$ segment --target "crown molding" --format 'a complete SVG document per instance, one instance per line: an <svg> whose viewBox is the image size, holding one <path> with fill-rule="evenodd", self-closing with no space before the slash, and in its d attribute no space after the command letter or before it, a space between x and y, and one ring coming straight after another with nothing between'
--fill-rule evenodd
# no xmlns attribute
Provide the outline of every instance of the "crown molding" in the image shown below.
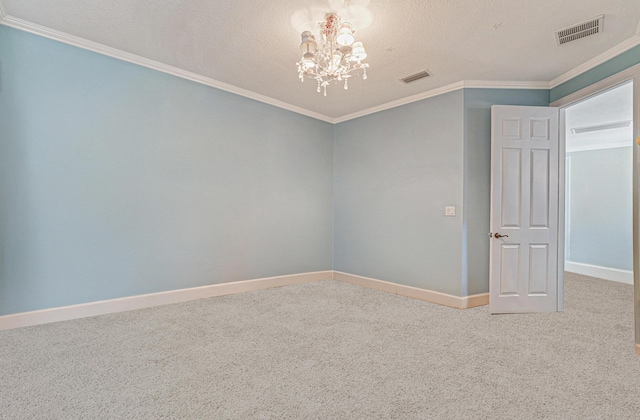
<svg viewBox="0 0 640 420"><path fill-rule="evenodd" d="M323 121L333 123L332 118L273 98L244 89L204 76L137 55L59 31L21 19L5 15L0 22L0 24L28 32L97 53L159 71L245 97Z"/></svg>
<svg viewBox="0 0 640 420"><path fill-rule="evenodd" d="M340 117L334 118L334 124L335 124L362 117L371 114L397 107L407 104L443 94L464 88L464 82L461 81L414 95L389 102Z"/></svg>
<svg viewBox="0 0 640 420"><path fill-rule="evenodd" d="M495 89L549 89L549 82L541 81L491 81L471 80L463 81L464 85L464 88Z"/></svg>
<svg viewBox="0 0 640 420"><path fill-rule="evenodd" d="M343 122L407 104L447 93L465 88L492 89L549 89L549 82L507 81L461 81L438 88L427 91L414 95L389 102L340 117L334 119L334 124Z"/></svg>
<svg viewBox="0 0 640 420"><path fill-rule="evenodd" d="M333 124L339 123L443 94L464 88L487 89L551 89L579 75L640 44L640 22L637 30L637 34L607 51L556 78L549 82L539 81L487 81L473 80L461 81L372 107L339 117L332 117L322 114L264 95L169 65L82 38L59 31L18 18L6 14L1 0L0 1L0 24L31 33L104 55L176 76L188 80L228 92L309 117Z"/></svg>
<svg viewBox="0 0 640 420"><path fill-rule="evenodd" d="M252 99L313 118L333 124L339 123L389 109L436 96L467 87L472 88L532 89L549 89L547 82L516 82L494 81L461 81L414 95L389 102L357 112L334 118L263 95L248 90L242 89L226 83L175 67L152 60L111 47L62 32L18 18L3 14L2 5L2 0L0 0L0 24L28 32L87 50L159 71Z"/></svg>
<svg viewBox="0 0 640 420"><path fill-rule="evenodd" d="M640 26L638 27L639 33L626 40L601 54L591 59L569 71L557 77L549 82L549 87L554 88L591 69L611 59L640 44Z"/></svg>

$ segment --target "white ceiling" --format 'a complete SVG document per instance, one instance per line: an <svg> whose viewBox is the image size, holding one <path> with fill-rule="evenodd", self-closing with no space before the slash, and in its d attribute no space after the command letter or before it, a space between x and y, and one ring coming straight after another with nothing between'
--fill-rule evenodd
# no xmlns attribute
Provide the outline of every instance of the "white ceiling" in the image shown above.
<svg viewBox="0 0 640 420"><path fill-rule="evenodd" d="M329 121L335 122L444 90L461 81L509 82L495 85L548 88L550 82L559 82L567 73L609 50L640 43L640 7L637 0L378 0L163 0L0 0L5 15L0 22L206 83ZM352 79L347 92L338 85L330 85L327 98L317 93L313 82L299 83L295 63L299 58L300 31L309 29L317 33L317 23L331 10L354 24L357 39L363 41L369 55L366 61L370 64L367 80ZM601 14L605 15L604 32L560 46L556 45L554 31ZM408 85L401 83L399 79L427 68L434 76Z"/></svg>

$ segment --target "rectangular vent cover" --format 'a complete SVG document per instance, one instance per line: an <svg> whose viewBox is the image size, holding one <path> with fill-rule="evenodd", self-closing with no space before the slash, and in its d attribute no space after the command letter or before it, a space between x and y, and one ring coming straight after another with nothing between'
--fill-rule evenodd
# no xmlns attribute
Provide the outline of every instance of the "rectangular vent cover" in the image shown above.
<svg viewBox="0 0 640 420"><path fill-rule="evenodd" d="M597 34L603 31L603 25L604 15L600 15L587 21L565 28L559 30L555 32L557 44L561 45L589 36Z"/></svg>
<svg viewBox="0 0 640 420"><path fill-rule="evenodd" d="M401 79L400 80L405 83L409 83L428 77L432 75L429 72L425 70L415 74L405 77Z"/></svg>

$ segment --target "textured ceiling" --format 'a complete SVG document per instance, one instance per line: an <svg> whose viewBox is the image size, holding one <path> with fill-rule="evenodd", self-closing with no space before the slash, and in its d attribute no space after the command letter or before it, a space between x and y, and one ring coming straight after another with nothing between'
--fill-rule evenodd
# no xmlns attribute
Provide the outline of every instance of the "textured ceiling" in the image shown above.
<svg viewBox="0 0 640 420"><path fill-rule="evenodd" d="M637 35L640 12L639 0L326 0L320 1L288 0L0 0L6 16L3 23L22 20L178 68L324 116L335 119L465 80L532 82L549 82L600 54ZM328 11L335 11L354 24L357 39L363 41L368 53L368 80L352 79L347 92L338 85L330 85L327 98L317 94L312 80L301 84L298 78L295 63L299 58L300 31L309 29L316 33L316 25ZM605 15L604 32L561 46L556 45L554 31L601 14ZM427 68L434 76L408 85L397 80Z"/></svg>

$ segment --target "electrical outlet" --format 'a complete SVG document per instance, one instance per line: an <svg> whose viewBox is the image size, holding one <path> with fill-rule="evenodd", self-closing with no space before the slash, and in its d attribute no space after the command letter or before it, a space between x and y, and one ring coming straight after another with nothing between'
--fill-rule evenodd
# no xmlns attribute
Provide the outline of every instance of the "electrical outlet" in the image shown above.
<svg viewBox="0 0 640 420"><path fill-rule="evenodd" d="M455 216L455 206L446 206L445 209L445 216L447 216L451 217Z"/></svg>

